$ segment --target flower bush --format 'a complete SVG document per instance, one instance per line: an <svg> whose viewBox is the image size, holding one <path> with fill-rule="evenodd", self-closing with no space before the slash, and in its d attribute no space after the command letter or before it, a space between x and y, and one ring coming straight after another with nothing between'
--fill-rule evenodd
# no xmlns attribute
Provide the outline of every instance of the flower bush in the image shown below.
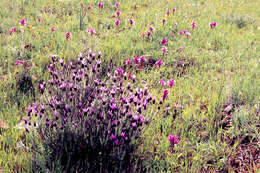
<svg viewBox="0 0 260 173"><path fill-rule="evenodd" d="M137 172L141 171L141 165L135 153L144 123L148 123L145 116L148 106L155 103L147 88L134 88L133 84L135 79L126 74L123 69L119 68L113 72L108 66L107 70L107 74L104 78L104 69L101 69L100 53L97 55L90 51L79 55L77 62L66 62L62 59L58 60L55 56L51 55L52 61L47 68L51 76L48 82L41 81L39 88L42 95L40 101L28 107L28 118L24 120L25 123L37 127L37 132L43 144L43 157L44 163L40 165L41 169L47 169L53 171L61 170L68 172Z"/></svg>

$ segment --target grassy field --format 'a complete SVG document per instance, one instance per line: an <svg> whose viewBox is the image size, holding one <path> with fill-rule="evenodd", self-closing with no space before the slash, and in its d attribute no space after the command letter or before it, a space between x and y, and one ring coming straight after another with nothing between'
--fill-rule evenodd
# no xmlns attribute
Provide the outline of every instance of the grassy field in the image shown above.
<svg viewBox="0 0 260 173"><path fill-rule="evenodd" d="M119 19L120 23L116 25L116 13L115 0L102 1L105 7L99 8L97 0L84 1L76 0L2 0L0 4L0 111L0 172L29 172L32 156L22 122L22 118L26 116L27 106L39 97L38 87L39 81L48 79L47 66L52 54L60 58L71 59L76 58L81 51L88 50L101 51L103 66L112 58L117 66L123 66L127 59L133 60L134 56L145 56L150 63L138 71L136 78L137 84L145 83L154 96L159 99L162 95L163 87L159 81L175 80L175 86L169 89L169 96L161 108L153 107L146 116L154 116L149 126L143 129L142 141L138 151L144 160L144 164L150 172L256 172L260 170L260 34L260 0L235 0L231 1L207 0L120 0L120 5L118 9L121 13ZM179 136L179 142L171 153L171 145L167 136L172 134ZM164 64L159 68L151 63L163 58ZM163 46L167 47L168 52L163 54L162 50ZM164 45L161 42L164 37L169 43ZM155 28L148 37L149 27ZM216 27L208 25L216 21ZM188 34L179 34L188 29ZM67 33L71 33L71 37L66 38ZM133 19L133 25L130 24L129 19ZM90 29L96 31L92 36ZM173 8L177 9L173 15ZM166 14L169 9L170 15Z"/></svg>

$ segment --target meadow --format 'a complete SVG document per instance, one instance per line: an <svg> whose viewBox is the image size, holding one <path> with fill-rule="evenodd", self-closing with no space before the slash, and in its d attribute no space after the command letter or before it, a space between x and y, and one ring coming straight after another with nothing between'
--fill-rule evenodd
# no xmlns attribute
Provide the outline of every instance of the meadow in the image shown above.
<svg viewBox="0 0 260 173"><path fill-rule="evenodd" d="M0 172L31 172L35 153L32 146L32 138L27 121L29 106L41 100L41 84L51 79L49 63L62 60L76 62L82 53L92 51L100 58L102 68L111 68L111 74L115 73L128 79L121 85L126 85L130 80L134 80L133 87L147 88L157 103L148 106L144 117L149 120L149 124L142 126L140 135L136 141L138 146L134 153L142 160L143 172L260 172L260 24L260 0L229 0L225 1L213 0L108 0L99 1L95 0L84 1L80 0L1 0L0 5L0 112Z"/></svg>

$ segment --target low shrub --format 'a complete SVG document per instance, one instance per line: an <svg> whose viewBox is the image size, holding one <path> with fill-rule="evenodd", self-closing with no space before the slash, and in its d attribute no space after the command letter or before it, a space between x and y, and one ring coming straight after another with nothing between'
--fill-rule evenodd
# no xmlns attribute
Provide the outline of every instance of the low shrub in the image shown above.
<svg viewBox="0 0 260 173"><path fill-rule="evenodd" d="M127 75L120 67L113 72L109 66L106 68L107 74L104 78L104 69L101 69L101 57L100 53L97 55L90 51L79 55L77 62L66 62L62 59L58 60L55 56L51 56L53 61L47 66L51 77L48 82L41 81L39 88L41 95L39 102L28 107L28 118L24 119L25 123L36 127L37 132L30 130L30 133L38 136L43 149L40 149L39 145L33 144L34 149L43 152L39 156L36 155L33 168L42 171L81 172L143 172L140 159L136 156L136 151L142 130L144 124L150 122L144 117L148 106L155 103L155 99L148 92L146 86L142 89L134 88L135 77L131 75Z"/></svg>

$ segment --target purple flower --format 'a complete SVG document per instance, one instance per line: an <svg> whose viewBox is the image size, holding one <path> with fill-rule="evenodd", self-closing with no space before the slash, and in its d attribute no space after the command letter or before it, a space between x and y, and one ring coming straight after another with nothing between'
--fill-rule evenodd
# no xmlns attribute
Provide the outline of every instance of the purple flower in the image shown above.
<svg viewBox="0 0 260 173"><path fill-rule="evenodd" d="M149 31L153 32L152 31L155 29L153 27L149 27Z"/></svg>
<svg viewBox="0 0 260 173"><path fill-rule="evenodd" d="M130 125L132 125L132 127L137 127L137 126L136 122L134 122Z"/></svg>
<svg viewBox="0 0 260 173"><path fill-rule="evenodd" d="M171 144L171 150L172 154L174 150L174 145L179 143L179 139L178 141L179 136L171 135L169 135L168 138Z"/></svg>
<svg viewBox="0 0 260 173"><path fill-rule="evenodd" d="M191 28L194 29L195 29L196 25L195 21L194 23L193 21L192 24Z"/></svg>
<svg viewBox="0 0 260 173"><path fill-rule="evenodd" d="M113 133L111 136L112 141L113 140L117 138L116 137Z"/></svg>
<svg viewBox="0 0 260 173"><path fill-rule="evenodd" d="M30 116L30 115L32 111L32 107L30 106L28 106L27 111L28 116Z"/></svg>
<svg viewBox="0 0 260 173"><path fill-rule="evenodd" d="M118 75L118 76L123 77L124 75L124 70L122 68L118 68L117 67L116 72Z"/></svg>
<svg viewBox="0 0 260 173"><path fill-rule="evenodd" d="M66 34L66 39L69 40L67 39L71 38L71 34L72 33L68 32Z"/></svg>
<svg viewBox="0 0 260 173"><path fill-rule="evenodd" d="M173 11L173 16L175 14L176 10L176 8L173 8L172 13Z"/></svg>
<svg viewBox="0 0 260 173"><path fill-rule="evenodd" d="M166 45L165 47L164 45L161 49L162 53L164 54L168 52Z"/></svg>
<svg viewBox="0 0 260 173"><path fill-rule="evenodd" d="M21 25L24 26L26 25L26 20L25 19L21 19L20 22Z"/></svg>
<svg viewBox="0 0 260 173"><path fill-rule="evenodd" d="M88 32L91 36L95 34L96 33L94 29L88 29Z"/></svg>
<svg viewBox="0 0 260 173"><path fill-rule="evenodd" d="M91 10L92 8L92 6L88 6L88 10Z"/></svg>
<svg viewBox="0 0 260 173"><path fill-rule="evenodd" d="M169 87L173 87L175 83L175 80L173 79L169 80L168 79L167 86Z"/></svg>
<svg viewBox="0 0 260 173"><path fill-rule="evenodd" d="M186 31L185 35L188 39L191 35L191 33L187 32Z"/></svg>
<svg viewBox="0 0 260 173"><path fill-rule="evenodd" d="M101 10L104 6L105 5L101 2L99 2L98 5Z"/></svg>
<svg viewBox="0 0 260 173"><path fill-rule="evenodd" d="M166 15L169 16L170 14L170 12L168 8L166 11Z"/></svg>
<svg viewBox="0 0 260 173"><path fill-rule="evenodd" d="M130 59L128 59L125 61L125 65L129 66L131 62Z"/></svg>
<svg viewBox="0 0 260 173"><path fill-rule="evenodd" d="M129 19L130 26L131 25L135 24L134 23L134 20L133 19Z"/></svg>
<svg viewBox="0 0 260 173"><path fill-rule="evenodd" d="M9 29L9 34L12 35L12 33L17 31L17 29L18 28L14 27L10 30Z"/></svg>
<svg viewBox="0 0 260 173"><path fill-rule="evenodd" d="M116 2L115 5L116 8L119 8L120 4L119 2Z"/></svg>
<svg viewBox="0 0 260 173"><path fill-rule="evenodd" d="M162 97L162 101L163 101L167 98L168 94L168 89L165 89Z"/></svg>
<svg viewBox="0 0 260 173"><path fill-rule="evenodd" d="M147 34L148 38L149 37L151 36L151 32L148 31Z"/></svg>
<svg viewBox="0 0 260 173"><path fill-rule="evenodd" d="M162 20L163 26L165 24L166 20L164 17Z"/></svg>
<svg viewBox="0 0 260 173"><path fill-rule="evenodd" d="M164 65L164 62L159 59L156 63L156 64L160 69L161 65Z"/></svg>
<svg viewBox="0 0 260 173"><path fill-rule="evenodd" d="M180 30L179 35L183 35L183 32L181 31Z"/></svg>
<svg viewBox="0 0 260 173"><path fill-rule="evenodd" d="M211 22L209 25L211 29L215 29L213 28L217 27L217 23L215 22Z"/></svg>
<svg viewBox="0 0 260 173"><path fill-rule="evenodd" d="M167 41L164 37L161 41L162 44L164 45L168 45L168 39Z"/></svg>
<svg viewBox="0 0 260 173"><path fill-rule="evenodd" d="M51 31L54 32L55 30L54 26L53 28L52 26Z"/></svg>
<svg viewBox="0 0 260 173"><path fill-rule="evenodd" d="M165 86L165 82L162 80L159 81L162 86Z"/></svg>
<svg viewBox="0 0 260 173"><path fill-rule="evenodd" d="M39 17L37 20L39 23L42 22L42 18Z"/></svg>
<svg viewBox="0 0 260 173"><path fill-rule="evenodd" d="M121 12L120 11L116 11L116 14L119 19Z"/></svg>
<svg viewBox="0 0 260 173"><path fill-rule="evenodd" d="M120 20L116 20L114 24L116 25L114 26L118 26L120 24Z"/></svg>

